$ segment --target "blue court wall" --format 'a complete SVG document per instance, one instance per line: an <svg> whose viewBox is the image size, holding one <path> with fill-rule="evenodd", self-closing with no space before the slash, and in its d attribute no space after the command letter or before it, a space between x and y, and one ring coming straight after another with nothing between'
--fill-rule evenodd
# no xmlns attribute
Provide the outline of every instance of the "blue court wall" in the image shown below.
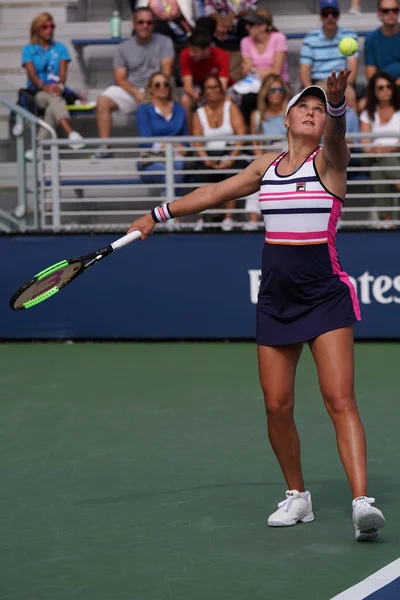
<svg viewBox="0 0 400 600"><path fill-rule="evenodd" d="M249 339L255 336L255 305L258 289L263 241L262 233L233 233L189 234L156 234L144 243L139 241L113 254L73 282L59 294L31 309L14 313L8 306L9 299L20 285L47 266L65 258L76 256L104 247L118 237L114 234L5 235L0 236L1 282L0 338L7 339L219 339ZM356 286L362 313L362 321L355 326L356 338L400 338L400 231L376 232L338 232L338 249L341 262Z"/></svg>

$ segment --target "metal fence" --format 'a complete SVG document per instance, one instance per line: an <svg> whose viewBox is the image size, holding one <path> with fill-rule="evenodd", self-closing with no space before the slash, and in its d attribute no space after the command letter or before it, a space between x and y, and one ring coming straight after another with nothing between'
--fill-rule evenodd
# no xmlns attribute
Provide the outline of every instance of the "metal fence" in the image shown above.
<svg viewBox="0 0 400 600"><path fill-rule="evenodd" d="M42 142L39 150L40 228L45 229L70 230L89 229L123 229L136 217L146 212L161 201L171 201L208 182L229 177L246 167L254 158L254 141L263 152L279 152L286 147L286 138L273 143L264 136L236 136L219 139L228 145L240 142L240 152L232 168L216 169L206 168L197 153L207 149L207 137L169 138L119 138L106 140L112 157L98 160L93 156L105 140L87 138L87 147L77 152L67 148L65 140L49 140ZM365 154L357 136L353 135L349 141L353 159L348 169L348 187L340 227L345 228L376 228L400 226L399 202L400 194L400 152ZM232 208L223 206L205 212L204 216L187 218L165 225L171 228L203 230L203 228L254 229L263 227L257 206L257 194L252 197L239 199ZM373 142L374 134L362 134ZM152 148L142 148L145 143L152 144ZM157 156L148 156L149 149L151 154L158 152ZM231 223L226 223L227 214Z"/></svg>
<svg viewBox="0 0 400 600"><path fill-rule="evenodd" d="M36 141L39 125L47 130L51 139L58 139L55 130L45 122L22 107L8 100L4 96L0 96L0 104L8 108L14 121L12 132L16 140L16 151L18 167L18 188L17 201L12 215L0 208L0 230L7 231L17 230L21 231L25 230L28 222L27 217L29 211L28 204L32 205L28 229L39 229L39 185L38 152ZM33 159L29 174L25 157L27 142L32 150Z"/></svg>
<svg viewBox="0 0 400 600"><path fill-rule="evenodd" d="M208 182L227 178L245 168L254 158L254 142L264 152L279 152L286 147L287 139L273 140L264 136L231 136L218 139L219 150L213 146L212 150L224 154L234 144L240 143L240 154L230 168L211 169L205 166L198 152L202 150L210 151L209 139L202 137L168 138L133 138L85 139L86 147L78 151L69 147L67 139L57 139L55 131L44 122L22 108L0 96L0 102L16 115L13 133L16 139L18 170L18 192L16 205L12 214L0 210L0 230L54 230L58 231L89 230L125 230L132 220L163 201L171 201ZM360 134L348 135L353 158L348 169L348 187L340 225L343 228L376 228L400 226L399 202L400 192L400 152L366 154L359 140ZM251 197L238 199L232 207L223 206L207 211L202 215L171 222L163 227L186 230L201 230L205 228L242 229L262 229L263 225L258 209L257 193ZM47 127L50 137L36 145L36 133L39 126ZM95 158L99 148L106 143L112 156L108 158ZM24 154L30 147L33 151L33 161L28 167ZM372 146L375 134L362 134L362 138L369 138ZM396 137L395 133L378 137ZM218 156L214 161L221 161L224 156Z"/></svg>

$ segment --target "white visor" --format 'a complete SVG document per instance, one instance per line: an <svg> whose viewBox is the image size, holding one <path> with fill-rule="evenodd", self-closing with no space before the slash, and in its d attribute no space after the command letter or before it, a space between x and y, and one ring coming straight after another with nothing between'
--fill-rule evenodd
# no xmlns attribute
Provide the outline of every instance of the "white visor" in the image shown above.
<svg viewBox="0 0 400 600"><path fill-rule="evenodd" d="M325 91L319 86L312 85L307 87L290 99L286 108L285 116L287 115L291 107L298 102L299 99L304 95L308 95L315 96L322 100L327 109L327 99Z"/></svg>

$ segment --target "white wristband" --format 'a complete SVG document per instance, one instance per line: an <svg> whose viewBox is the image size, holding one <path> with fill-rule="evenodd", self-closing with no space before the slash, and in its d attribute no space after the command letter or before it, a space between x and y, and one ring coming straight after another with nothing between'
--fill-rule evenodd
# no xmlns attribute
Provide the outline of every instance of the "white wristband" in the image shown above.
<svg viewBox="0 0 400 600"><path fill-rule="evenodd" d="M174 218L171 214L169 208L169 203L164 203L164 204L154 208L151 212L152 217L155 222L155 223L164 222L166 221Z"/></svg>
<svg viewBox="0 0 400 600"><path fill-rule="evenodd" d="M343 100L340 104L336 105L333 105L328 102L327 107L327 111L330 116L336 118L340 117L344 115L346 111L346 100L344 97Z"/></svg>

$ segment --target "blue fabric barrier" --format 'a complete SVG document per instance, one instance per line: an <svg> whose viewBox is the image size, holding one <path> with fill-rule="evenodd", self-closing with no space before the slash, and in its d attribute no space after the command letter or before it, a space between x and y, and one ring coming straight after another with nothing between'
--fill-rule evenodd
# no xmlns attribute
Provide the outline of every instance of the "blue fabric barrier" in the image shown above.
<svg viewBox="0 0 400 600"><path fill-rule="evenodd" d="M253 338L255 333L255 310L263 241L262 233L156 234L145 243L137 242L114 254L76 280L53 298L29 310L15 313L7 307L10 297L24 282L46 267L62 259L87 253L109 244L118 236L114 234L98 234L20 235L0 237L0 250L7 258L2 265L3 278L1 291L0 338L15 339L83 339L87 338L102 339L240 339ZM357 338L400 338L400 266L398 255L400 232L340 232L338 236L339 254L343 267L354 280L360 301L363 320L354 327Z"/></svg>

